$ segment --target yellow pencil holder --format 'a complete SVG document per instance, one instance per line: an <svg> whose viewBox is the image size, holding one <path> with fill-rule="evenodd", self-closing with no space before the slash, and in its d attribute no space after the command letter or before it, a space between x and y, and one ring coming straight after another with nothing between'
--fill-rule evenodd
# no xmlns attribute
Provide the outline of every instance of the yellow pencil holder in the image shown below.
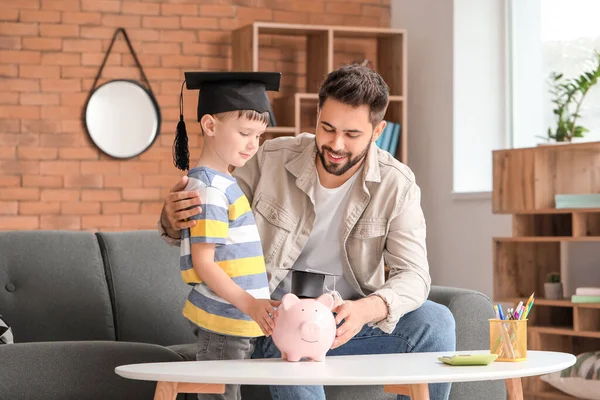
<svg viewBox="0 0 600 400"><path fill-rule="evenodd" d="M521 320L506 320L490 319L490 353L499 355L496 361L513 362L527 361L527 319Z"/></svg>

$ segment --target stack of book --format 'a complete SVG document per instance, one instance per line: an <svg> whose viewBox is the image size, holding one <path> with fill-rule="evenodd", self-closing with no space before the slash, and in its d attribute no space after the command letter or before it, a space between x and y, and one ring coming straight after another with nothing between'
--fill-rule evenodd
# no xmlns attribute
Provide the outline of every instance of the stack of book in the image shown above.
<svg viewBox="0 0 600 400"><path fill-rule="evenodd" d="M383 150L387 151L391 154L395 156L397 149L401 133L401 127L399 123L389 122L391 121L386 121L386 127L376 142L376 145Z"/></svg>
<svg viewBox="0 0 600 400"><path fill-rule="evenodd" d="M557 209L566 208L600 208L600 194L555 194L555 205Z"/></svg>
<svg viewBox="0 0 600 400"><path fill-rule="evenodd" d="M572 296L571 301L574 303L600 303L600 287L584 287L580 288L577 288L575 295Z"/></svg>

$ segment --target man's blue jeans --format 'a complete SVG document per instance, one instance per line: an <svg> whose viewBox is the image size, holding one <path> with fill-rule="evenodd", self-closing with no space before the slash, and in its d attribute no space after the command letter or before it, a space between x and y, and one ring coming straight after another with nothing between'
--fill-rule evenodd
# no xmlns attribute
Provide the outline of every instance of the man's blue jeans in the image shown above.
<svg viewBox="0 0 600 400"><path fill-rule="evenodd" d="M392 333L387 334L377 328L371 328L366 325L355 337L345 344L328 352L326 356L399 353L418 352L455 351L455 322L453 316L447 307L427 300L420 308L403 316ZM325 394L322 386L270 386L272 400L320 400L325 399ZM274 344L271 338L263 337L258 340L253 358L280 358L281 354ZM449 398L450 388L450 383L429 384L430 400L445 400ZM397 400L409 400L406 396L399 395Z"/></svg>

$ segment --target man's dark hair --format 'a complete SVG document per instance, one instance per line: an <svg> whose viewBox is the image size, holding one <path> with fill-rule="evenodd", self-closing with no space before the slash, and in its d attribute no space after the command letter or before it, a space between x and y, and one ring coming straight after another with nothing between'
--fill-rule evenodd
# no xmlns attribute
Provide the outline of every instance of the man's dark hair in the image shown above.
<svg viewBox="0 0 600 400"><path fill-rule="evenodd" d="M370 119L373 126L374 126L383 120L388 104L389 88L381 76L370 68L359 64L348 64L328 74L319 91L319 109L322 107L326 99L331 98L335 99L345 104L356 107L367 105L370 110Z"/></svg>

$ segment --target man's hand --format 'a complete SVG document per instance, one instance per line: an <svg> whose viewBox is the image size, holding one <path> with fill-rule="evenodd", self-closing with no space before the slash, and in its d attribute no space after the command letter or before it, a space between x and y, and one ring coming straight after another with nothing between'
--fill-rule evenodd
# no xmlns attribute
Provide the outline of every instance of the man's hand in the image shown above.
<svg viewBox="0 0 600 400"><path fill-rule="evenodd" d="M179 230L189 228L196 224L196 220L186 220L190 217L196 215L201 212L201 208L196 206L200 205L200 199L198 191L183 191L188 182L188 176L183 176L179 182L171 188L165 200L161 216L161 222L170 237L180 238Z"/></svg>
<svg viewBox="0 0 600 400"><path fill-rule="evenodd" d="M343 345L359 333L365 324L372 322L379 321L387 317L387 308L382 299L376 296L372 296L354 301L346 301L333 311L337 313L335 321L338 326L344 320L344 324L337 328L336 334L336 338L331 348L333 349Z"/></svg>
<svg viewBox="0 0 600 400"><path fill-rule="evenodd" d="M273 317L276 311L274 306L280 306L280 301L265 299L253 299L246 312L260 327L263 332L267 337L272 335L274 327L275 326Z"/></svg>

